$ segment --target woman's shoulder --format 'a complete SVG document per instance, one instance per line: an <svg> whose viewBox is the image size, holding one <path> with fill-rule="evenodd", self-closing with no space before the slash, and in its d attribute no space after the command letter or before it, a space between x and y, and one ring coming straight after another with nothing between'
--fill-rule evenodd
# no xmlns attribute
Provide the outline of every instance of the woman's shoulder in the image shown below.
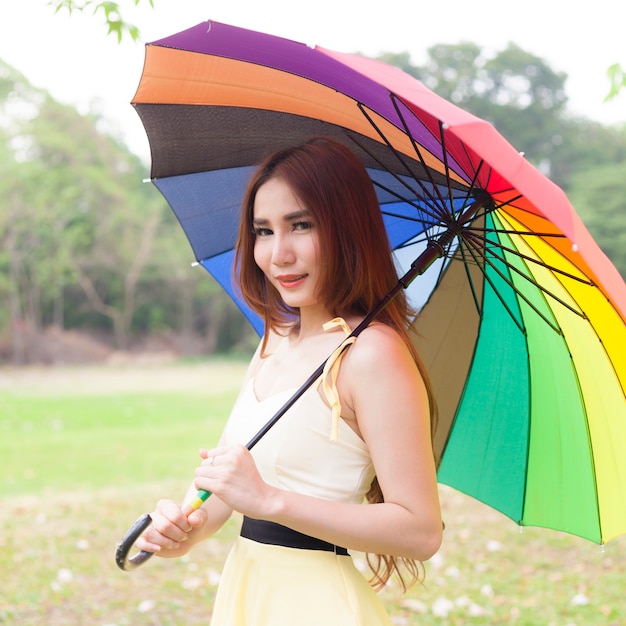
<svg viewBox="0 0 626 626"><path fill-rule="evenodd" d="M389 325L382 322L374 321L361 332L356 341L365 349L373 350L384 347L391 348L406 348L405 339L398 330Z"/></svg>
<svg viewBox="0 0 626 626"><path fill-rule="evenodd" d="M362 331L354 343L346 353L338 378L338 387L348 411L347 416L355 415L360 409L361 419L365 419L363 408L376 406L381 397L398 399L411 397L414 392L423 388L423 380L412 352L409 348L404 337L394 328L382 323L375 323Z"/></svg>
<svg viewBox="0 0 626 626"><path fill-rule="evenodd" d="M357 371L364 370L371 371L373 366L389 365L413 362L413 358L404 337L394 328L381 322L374 322L360 333L350 350L352 353L349 366Z"/></svg>

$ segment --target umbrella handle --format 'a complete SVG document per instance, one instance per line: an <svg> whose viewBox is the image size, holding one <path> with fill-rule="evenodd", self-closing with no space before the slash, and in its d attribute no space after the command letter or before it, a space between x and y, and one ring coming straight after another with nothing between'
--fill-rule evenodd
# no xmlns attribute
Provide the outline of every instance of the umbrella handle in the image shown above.
<svg viewBox="0 0 626 626"><path fill-rule="evenodd" d="M140 551L129 559L129 553L138 537L151 525L152 519L150 515L146 513L137 519L137 520L128 530L116 548L115 559L117 566L124 571L130 571L137 568L153 556L153 553L146 551Z"/></svg>
<svg viewBox="0 0 626 626"><path fill-rule="evenodd" d="M131 571L140 566L152 557L154 553L142 550L133 556L129 558L129 554L135 542L139 537L152 523L151 515L146 513L137 519L135 523L130 527L116 548L115 559L117 566L124 571ZM212 493L205 490L199 490L193 500L183 506L182 512L186 516L201 506L208 498Z"/></svg>

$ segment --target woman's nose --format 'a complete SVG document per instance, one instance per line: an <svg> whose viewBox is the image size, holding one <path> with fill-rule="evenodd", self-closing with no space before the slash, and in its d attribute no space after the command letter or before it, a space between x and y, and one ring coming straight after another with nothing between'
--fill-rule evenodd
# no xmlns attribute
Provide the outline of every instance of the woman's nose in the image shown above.
<svg viewBox="0 0 626 626"><path fill-rule="evenodd" d="M295 259L295 255L290 237L287 235L275 235L272 250L272 262L276 265L284 265L293 263Z"/></svg>

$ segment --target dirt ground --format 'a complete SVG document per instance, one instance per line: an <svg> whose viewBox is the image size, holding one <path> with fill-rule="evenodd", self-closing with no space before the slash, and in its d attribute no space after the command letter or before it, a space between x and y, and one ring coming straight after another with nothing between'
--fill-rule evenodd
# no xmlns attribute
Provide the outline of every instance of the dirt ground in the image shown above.
<svg viewBox="0 0 626 626"><path fill-rule="evenodd" d="M246 365L244 361L219 360L190 364L178 363L170 359L165 361L152 357L135 357L105 364L83 365L57 367L33 366L20 368L0 367L0 390L12 390L18 393L64 394L68 392L89 394L102 393L146 392L192 392L200 390L204 393L236 391L245 373Z"/></svg>

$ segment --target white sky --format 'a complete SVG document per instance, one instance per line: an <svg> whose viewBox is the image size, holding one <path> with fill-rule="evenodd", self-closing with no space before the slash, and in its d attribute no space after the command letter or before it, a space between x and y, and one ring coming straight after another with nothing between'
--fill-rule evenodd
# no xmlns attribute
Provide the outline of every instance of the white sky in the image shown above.
<svg viewBox="0 0 626 626"><path fill-rule="evenodd" d="M474 42L487 52L502 50L510 41L545 60L554 70L566 72L570 110L605 123L626 122L626 93L609 103L602 102L610 87L605 70L616 61L626 66L626 0L595 0L583 3L576 0L403 0L307 0L154 0L154 10L143 0L137 9L131 0L118 0L125 9L124 17L141 28L142 42L134 43L127 39L120 46L114 36L107 36L102 17L77 13L70 18L65 11L55 15L47 0L0 0L0 57L21 71L34 86L46 89L59 101L78 106L84 112L93 108L109 118L132 150L147 159L148 148L142 125L130 104L140 77L144 54L143 42L162 38L208 19L212 19L342 51L372 54L408 51L416 65L425 61L427 47L440 43Z"/></svg>

